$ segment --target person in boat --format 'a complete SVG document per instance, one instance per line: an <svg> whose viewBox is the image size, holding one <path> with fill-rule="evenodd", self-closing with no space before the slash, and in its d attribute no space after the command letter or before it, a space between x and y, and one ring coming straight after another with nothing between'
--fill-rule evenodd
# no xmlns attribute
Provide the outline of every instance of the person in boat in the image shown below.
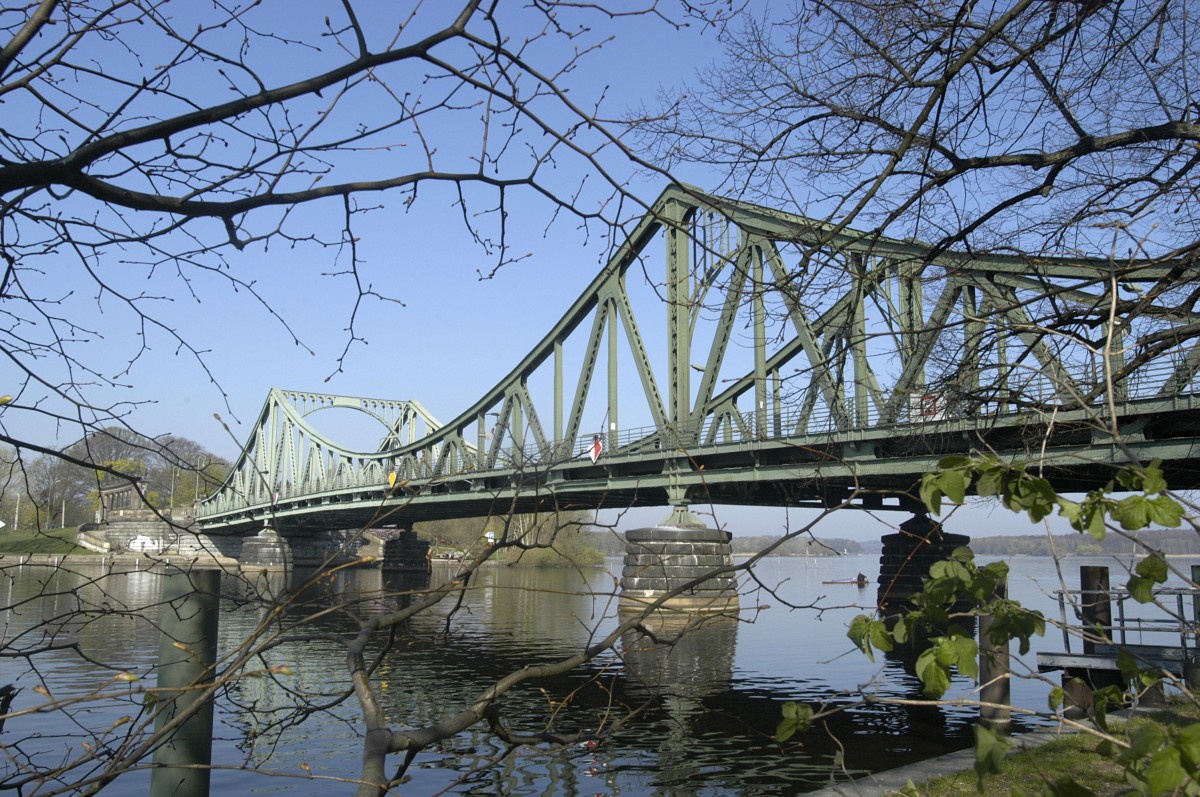
<svg viewBox="0 0 1200 797"><path fill-rule="evenodd" d="M859 584L866 584L868 579L866 575L861 572L859 572L855 580Z"/></svg>

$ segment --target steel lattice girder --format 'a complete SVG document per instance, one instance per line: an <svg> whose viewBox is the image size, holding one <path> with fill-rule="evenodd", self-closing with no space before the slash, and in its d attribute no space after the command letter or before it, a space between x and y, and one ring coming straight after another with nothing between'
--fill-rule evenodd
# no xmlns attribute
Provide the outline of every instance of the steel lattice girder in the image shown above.
<svg viewBox="0 0 1200 797"><path fill-rule="evenodd" d="M1099 465L1115 462L1107 429L1118 422L1141 453L1175 462L1191 461L1190 431L1200 424L1195 397L1200 315L1180 306L1172 291L1197 276L1194 265L1006 255L969 256L845 229L675 186L667 190L565 315L510 373L455 419L442 426L415 401L353 398L274 389L225 486L201 504L199 521L208 530L244 531L270 517L284 525L354 526L542 507L683 503L707 500L776 504L841 501L855 485L887 495L903 494L942 452L992 449L1013 456L1035 455L1042 447L1072 485L1107 479ZM631 265L652 261L654 240L664 242L665 359L651 350L642 330L661 328L636 312L626 281ZM374 452L352 452L319 435L304 418L330 407L350 407L377 417L387 432ZM618 424L618 387L630 368L636 375L637 414L649 424L625 429ZM585 434L585 409L591 397L604 401L606 429ZM738 326L751 330L743 370L728 378ZM530 382L543 367L552 371L552 390L531 391ZM692 354L708 345L704 368L692 389ZM604 450L597 464L584 454L597 438ZM565 367L564 347L578 349L578 367ZM707 338L698 334L705 312L713 316ZM601 358L608 363L603 386L595 379ZM567 378L576 381L572 401L564 403Z"/></svg>

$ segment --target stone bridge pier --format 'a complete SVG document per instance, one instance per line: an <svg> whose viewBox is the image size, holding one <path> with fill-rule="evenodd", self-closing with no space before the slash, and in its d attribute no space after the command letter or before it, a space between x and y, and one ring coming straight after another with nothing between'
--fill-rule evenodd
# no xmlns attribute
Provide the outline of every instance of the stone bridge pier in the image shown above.
<svg viewBox="0 0 1200 797"><path fill-rule="evenodd" d="M291 543L283 536L277 533L268 523L255 535L243 539L239 559L240 569L250 569L291 572L294 566L294 556Z"/></svg>
<svg viewBox="0 0 1200 797"><path fill-rule="evenodd" d="M385 538L381 533L383 550L382 559L383 570L392 571L427 572L430 568L430 543L422 539L410 528L404 528L396 532L389 531Z"/></svg>
<svg viewBox="0 0 1200 797"><path fill-rule="evenodd" d="M370 556L387 560L388 543L373 534L355 530L329 530L317 533L298 534L289 536L281 534L267 522L255 535L242 538L238 559L242 569L248 569L291 572L295 568L321 568L331 563L341 565ZM402 547L411 548L410 542Z"/></svg>
<svg viewBox="0 0 1200 797"><path fill-rule="evenodd" d="M922 577L927 576L932 563L948 558L955 549L969 544L971 538L967 535L947 533L940 524L932 520L922 511L899 525L899 531L882 537L883 546L880 561L880 573L878 579L878 605L884 614L897 614L910 606L909 598L922 590Z"/></svg>
<svg viewBox="0 0 1200 797"><path fill-rule="evenodd" d="M678 508L659 525L625 532L626 548L618 606L621 611L640 611L679 589L679 593L667 598L659 607L662 611L695 614L737 613L739 606L736 578L732 572L721 573L697 583L692 583L719 568L733 567L729 532L710 528L684 508Z"/></svg>

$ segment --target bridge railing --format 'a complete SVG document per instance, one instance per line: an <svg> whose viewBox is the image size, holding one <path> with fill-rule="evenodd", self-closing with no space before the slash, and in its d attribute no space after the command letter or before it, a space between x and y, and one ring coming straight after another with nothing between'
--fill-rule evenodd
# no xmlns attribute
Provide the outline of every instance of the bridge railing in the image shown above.
<svg viewBox="0 0 1200 797"><path fill-rule="evenodd" d="M784 406L781 412L765 412L760 419L754 411L736 411L709 418L695 435L688 427L663 430L653 426L625 427L613 432L598 432L579 435L570 445L543 450L533 443L511 450L496 464L498 469L535 465L548 465L588 457L597 437L603 444L603 456L644 454L676 449L689 450L699 445L743 444L782 438L809 435L826 435L885 427L904 427L950 420L1015 416L1031 412L1046 412L1068 403L1060 400L1053 384L1043 375L1031 373L1031 378L1011 395L993 400L955 399L952 394L932 391L912 396L893 424L882 424L880 411L873 404L865 422L856 422L851 430L839 429L835 416L827 406L819 404L807 412L796 402ZM1180 358L1164 356L1132 373L1125 381L1125 401L1154 398L1174 373ZM1100 406L1106 402L1102 379L1075 377L1075 385L1083 391L1100 394L1095 403ZM852 399L846 399L842 417L854 418L855 407ZM1188 390L1178 395L1192 396L1196 393L1194 379Z"/></svg>
<svg viewBox="0 0 1200 797"><path fill-rule="evenodd" d="M612 432L583 433L570 442L540 448L535 444L505 447L493 464L483 465L478 451L466 445L429 448L403 457L382 452L370 456L335 456L328 465L335 476L328 484L328 491L387 488L390 473L400 471L402 461L409 461L410 471L398 475L416 481L453 479L486 470L497 472L543 469L588 458L597 437L603 445L602 457L661 457L664 452L730 445L756 445L787 438L814 437L832 441L874 429L897 429L897 435L923 434L929 425L1039 414L1064 406L1046 375L1030 370L1030 379L1013 395L997 396L995 401L955 398L952 392L931 387L902 404L895 420L884 424L878 406L872 403L866 418L856 418L857 406L850 396L836 414L820 400L807 408L801 400L787 402L760 415L731 406L710 414L695 433L689 428L626 427ZM1174 374L1179 357L1164 356L1132 373L1125 381L1123 402L1157 397ZM229 494L209 506L213 512L237 511L306 495L304 487L284 479L272 489L257 484L244 495ZM1099 406L1107 399L1096 388L1102 371L1087 363L1071 375L1079 391L1097 391ZM1196 394L1194 378L1185 390L1174 395L1191 403Z"/></svg>
<svg viewBox="0 0 1200 797"><path fill-rule="evenodd" d="M1136 602L1128 591L1121 589L1056 591L1063 642L1063 652L1038 652L1039 671L1069 667L1115 671L1121 667L1118 657L1122 652L1129 654L1141 666L1157 666L1182 675L1195 657L1200 636L1200 591L1191 587L1156 588L1151 603Z"/></svg>

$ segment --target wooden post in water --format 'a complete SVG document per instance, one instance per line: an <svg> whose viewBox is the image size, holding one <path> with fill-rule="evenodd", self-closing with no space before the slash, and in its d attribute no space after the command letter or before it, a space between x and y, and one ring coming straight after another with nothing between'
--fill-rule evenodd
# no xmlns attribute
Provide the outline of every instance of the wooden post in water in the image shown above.
<svg viewBox="0 0 1200 797"><path fill-rule="evenodd" d="M1190 688L1195 689L1200 688L1200 650L1196 650L1200 645L1200 591L1194 591L1200 589L1200 565L1191 565L1191 579L1193 592L1192 599L1192 641L1196 646L1189 652L1189 657L1184 666L1185 681Z"/></svg>
<svg viewBox="0 0 1200 797"><path fill-rule="evenodd" d="M980 721L983 726L1000 734L1007 735L1011 733L1010 668L1009 640L993 643L989 633L994 617L990 614L979 617L979 670L980 692ZM1006 580L996 584L995 598L1005 598L1007 594Z"/></svg>
<svg viewBox="0 0 1200 797"><path fill-rule="evenodd" d="M1095 637L1098 631L1106 638L1110 638L1112 631L1112 612L1108 566L1080 566L1081 594L1081 612L1084 629L1083 651L1088 654L1096 652L1097 644Z"/></svg>
<svg viewBox="0 0 1200 797"><path fill-rule="evenodd" d="M156 732L160 732L176 717L197 703L206 684L213 680L217 647L220 570L185 570L170 568L162 579L161 633L158 676L159 710L155 723ZM213 705L210 701L174 729L154 753L150 795L154 797L209 797L213 718Z"/></svg>

